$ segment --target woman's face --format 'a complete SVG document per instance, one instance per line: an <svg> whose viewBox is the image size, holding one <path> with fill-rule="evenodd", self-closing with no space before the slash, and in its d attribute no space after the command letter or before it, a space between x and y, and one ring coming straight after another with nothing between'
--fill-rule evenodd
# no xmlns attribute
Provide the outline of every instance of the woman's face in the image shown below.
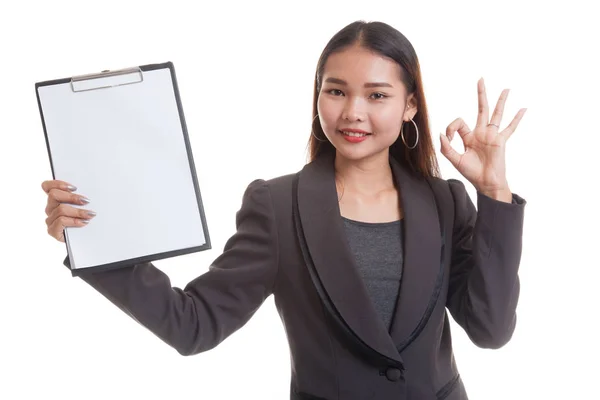
<svg viewBox="0 0 600 400"><path fill-rule="evenodd" d="M400 80L401 74L400 66L392 60L385 58L359 46L353 46L345 50L330 55L325 65L317 106L321 125L326 136L336 149L338 155L351 160L360 160L375 157L381 154L387 154L389 148L398 138L403 121L409 121L416 113L413 96L407 97L405 86Z"/></svg>

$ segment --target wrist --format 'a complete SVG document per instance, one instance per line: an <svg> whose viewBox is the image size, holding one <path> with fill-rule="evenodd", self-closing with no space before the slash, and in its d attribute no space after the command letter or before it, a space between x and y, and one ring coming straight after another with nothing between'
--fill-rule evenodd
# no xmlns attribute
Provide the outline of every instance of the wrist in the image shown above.
<svg viewBox="0 0 600 400"><path fill-rule="evenodd" d="M507 188L496 190L481 191L479 192L488 197L498 201L502 201L507 203L511 203L512 201L512 193L508 187L505 187Z"/></svg>

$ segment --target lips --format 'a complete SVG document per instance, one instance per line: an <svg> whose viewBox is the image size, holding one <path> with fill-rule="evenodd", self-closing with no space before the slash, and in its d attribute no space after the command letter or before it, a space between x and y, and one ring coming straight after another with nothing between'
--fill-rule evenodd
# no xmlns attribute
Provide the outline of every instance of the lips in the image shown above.
<svg viewBox="0 0 600 400"><path fill-rule="evenodd" d="M347 142L354 143L360 143L368 139L371 135L370 133L362 132L358 132L343 130L344 131L340 130L338 131Z"/></svg>
<svg viewBox="0 0 600 400"><path fill-rule="evenodd" d="M346 136L353 137L363 137L371 135L370 133L360 130L356 130L352 129L354 130L339 130L338 132Z"/></svg>

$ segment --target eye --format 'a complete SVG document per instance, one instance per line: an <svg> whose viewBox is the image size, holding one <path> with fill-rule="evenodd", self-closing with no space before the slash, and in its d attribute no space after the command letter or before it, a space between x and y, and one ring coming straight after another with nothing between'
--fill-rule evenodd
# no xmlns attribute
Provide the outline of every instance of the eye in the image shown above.
<svg viewBox="0 0 600 400"><path fill-rule="evenodd" d="M339 96L343 94L339 89L331 89L326 92L335 96Z"/></svg>
<svg viewBox="0 0 600 400"><path fill-rule="evenodd" d="M381 93L377 92L370 95L376 100L381 100L387 97L389 97Z"/></svg>

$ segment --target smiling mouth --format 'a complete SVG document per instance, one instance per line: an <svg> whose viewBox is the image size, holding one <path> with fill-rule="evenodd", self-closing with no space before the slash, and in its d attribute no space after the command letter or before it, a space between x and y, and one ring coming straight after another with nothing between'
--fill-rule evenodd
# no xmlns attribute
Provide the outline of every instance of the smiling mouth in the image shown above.
<svg viewBox="0 0 600 400"><path fill-rule="evenodd" d="M338 131L338 132L346 136L353 137L363 137L371 135L370 133L360 133L356 132L340 131L342 130Z"/></svg>

